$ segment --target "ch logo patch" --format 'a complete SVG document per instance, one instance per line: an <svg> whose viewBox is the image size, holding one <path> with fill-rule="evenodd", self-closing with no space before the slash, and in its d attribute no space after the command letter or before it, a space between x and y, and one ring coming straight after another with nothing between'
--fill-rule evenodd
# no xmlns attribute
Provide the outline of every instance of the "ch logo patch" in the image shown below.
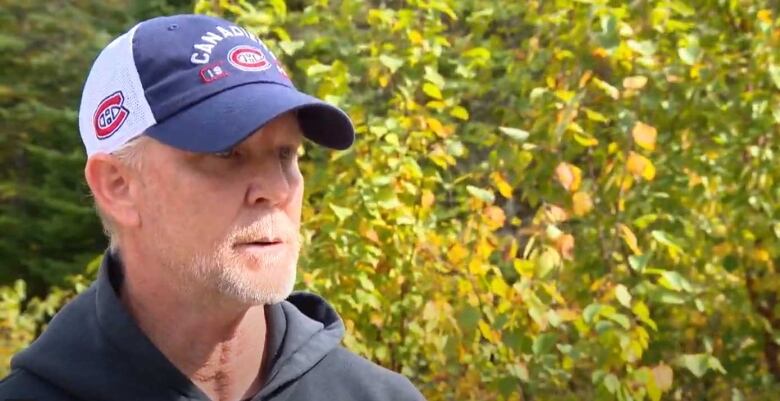
<svg viewBox="0 0 780 401"><path fill-rule="evenodd" d="M124 96L121 91L117 91L102 100L97 107L93 117L93 123L97 138L102 140L107 138L114 134L122 125L126 120L130 112L128 109L123 106L124 100Z"/></svg>
<svg viewBox="0 0 780 401"><path fill-rule="evenodd" d="M244 45L240 45L231 49L228 54L228 60L230 64L240 70L253 72L264 71L272 66L260 49L250 46Z"/></svg>

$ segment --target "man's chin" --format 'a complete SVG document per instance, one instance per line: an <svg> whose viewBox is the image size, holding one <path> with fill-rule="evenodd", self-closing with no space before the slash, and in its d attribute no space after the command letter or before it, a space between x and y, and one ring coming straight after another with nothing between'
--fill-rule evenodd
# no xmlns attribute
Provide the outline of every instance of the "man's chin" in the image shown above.
<svg viewBox="0 0 780 401"><path fill-rule="evenodd" d="M277 303L287 298L293 290L296 276L295 264L282 264L251 261L234 267L233 273L222 277L220 288L222 294L235 299L243 303L253 305Z"/></svg>

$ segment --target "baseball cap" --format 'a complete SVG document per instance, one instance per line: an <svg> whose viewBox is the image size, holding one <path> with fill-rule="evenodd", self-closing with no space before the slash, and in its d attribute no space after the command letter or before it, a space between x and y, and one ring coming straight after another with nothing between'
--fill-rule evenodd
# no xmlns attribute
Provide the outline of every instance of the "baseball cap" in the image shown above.
<svg viewBox="0 0 780 401"><path fill-rule="evenodd" d="M145 134L173 147L194 152L220 152L233 147L275 117L286 112L295 111L304 136L316 143L334 149L346 149L354 142L354 127L346 113L337 107L297 90L272 51L252 32L222 19L203 15L177 15L150 19L139 23L105 47L95 61L84 85L79 113L79 129L88 157L98 152L111 153L139 135Z"/></svg>

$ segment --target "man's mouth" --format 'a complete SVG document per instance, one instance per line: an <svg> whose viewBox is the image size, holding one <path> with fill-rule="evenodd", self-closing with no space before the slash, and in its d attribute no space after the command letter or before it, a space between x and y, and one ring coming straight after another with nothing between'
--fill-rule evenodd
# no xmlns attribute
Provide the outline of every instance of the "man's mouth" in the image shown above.
<svg viewBox="0 0 780 401"><path fill-rule="evenodd" d="M268 246L282 244L280 243L284 242L278 239L260 239L260 240L241 242L236 245L241 246Z"/></svg>

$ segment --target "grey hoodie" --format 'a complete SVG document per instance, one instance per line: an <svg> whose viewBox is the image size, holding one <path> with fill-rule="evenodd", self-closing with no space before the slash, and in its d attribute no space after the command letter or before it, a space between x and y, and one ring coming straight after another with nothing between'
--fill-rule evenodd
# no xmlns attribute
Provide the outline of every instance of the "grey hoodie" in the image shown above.
<svg viewBox="0 0 780 401"><path fill-rule="evenodd" d="M11 375L0 381L0 400L73 401L210 400L207 396L170 362L143 333L119 301L116 291L122 279L118 258L107 253L94 284L67 305L53 318L45 332L25 350L13 358ZM381 367L348 351L339 345L344 333L343 323L335 311L320 296L304 293L294 293L283 303L266 306L268 337L263 387L252 401L334 400L343 401L423 400L422 396L405 377Z"/></svg>

